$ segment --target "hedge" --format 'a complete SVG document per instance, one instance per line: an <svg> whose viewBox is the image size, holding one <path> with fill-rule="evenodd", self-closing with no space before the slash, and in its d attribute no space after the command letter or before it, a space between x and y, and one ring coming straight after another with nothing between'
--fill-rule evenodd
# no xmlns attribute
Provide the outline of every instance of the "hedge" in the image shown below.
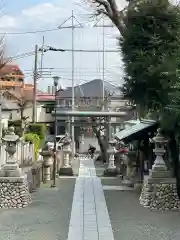
<svg viewBox="0 0 180 240"><path fill-rule="evenodd" d="M40 147L40 139L38 135L33 133L28 133L24 134L24 140L29 142L33 144L34 144L35 158L37 159Z"/></svg>
<svg viewBox="0 0 180 240"><path fill-rule="evenodd" d="M42 145L44 143L47 132L47 128L45 124L38 124L34 123L36 124L29 124L27 131L27 133L30 133L37 134L39 137Z"/></svg>

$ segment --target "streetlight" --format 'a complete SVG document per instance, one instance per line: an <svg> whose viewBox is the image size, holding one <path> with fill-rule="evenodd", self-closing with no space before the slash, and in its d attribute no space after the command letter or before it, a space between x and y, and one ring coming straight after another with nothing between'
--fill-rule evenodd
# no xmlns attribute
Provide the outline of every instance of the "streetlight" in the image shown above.
<svg viewBox="0 0 180 240"><path fill-rule="evenodd" d="M58 76L54 76L53 79L54 82L53 82L55 90L55 112L54 110L55 115L55 119L54 134L54 148L53 150L54 154L53 169L53 182L51 186L51 188L57 187L56 186L56 171L57 155L57 147L56 143L57 129L57 117L56 112L58 103L57 102L57 98L58 84L60 77Z"/></svg>

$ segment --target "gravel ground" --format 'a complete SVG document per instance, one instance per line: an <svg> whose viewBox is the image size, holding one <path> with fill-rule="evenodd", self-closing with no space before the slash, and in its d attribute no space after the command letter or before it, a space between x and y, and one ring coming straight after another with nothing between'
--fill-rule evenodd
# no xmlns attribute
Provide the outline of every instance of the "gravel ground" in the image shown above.
<svg viewBox="0 0 180 240"><path fill-rule="evenodd" d="M110 217L111 221L112 227L114 231L115 240L120 240L118 239L125 240L180 240L180 213L176 212L152 212L140 205L138 199L139 195L135 192L121 191L104 191Z"/></svg>
<svg viewBox="0 0 180 240"><path fill-rule="evenodd" d="M41 189L36 192L32 194L32 198L33 202L29 207L22 209L0 209L0 240L51 240L49 239L58 240L66 240L68 235L69 222L71 211L74 187L75 183L75 179L57 179L57 188L53 189L49 188L50 183L46 184L42 184Z"/></svg>
<svg viewBox="0 0 180 240"><path fill-rule="evenodd" d="M139 200L139 194L134 191L105 190L104 192L107 205L114 234L115 240L176 240L180 240L180 212L165 212L151 211L147 209L140 205ZM114 186L118 186L122 183L119 177L115 178L102 177L101 179L102 185ZM99 163L96 163L96 169L98 173L98 176L102 176L104 169Z"/></svg>

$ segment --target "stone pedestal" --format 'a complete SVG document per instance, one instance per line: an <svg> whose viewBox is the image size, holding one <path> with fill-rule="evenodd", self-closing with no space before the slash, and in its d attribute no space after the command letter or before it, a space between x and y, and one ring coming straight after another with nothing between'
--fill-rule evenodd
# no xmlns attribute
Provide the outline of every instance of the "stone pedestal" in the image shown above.
<svg viewBox="0 0 180 240"><path fill-rule="evenodd" d="M20 169L18 164L16 163L7 163L9 164L5 164L0 170L0 177L19 177L23 174L21 174L21 169Z"/></svg>
<svg viewBox="0 0 180 240"><path fill-rule="evenodd" d="M140 197L140 204L152 210L163 210L161 211L173 210L180 211L180 202L177 194L176 183L176 179L172 178L162 178L152 179L151 177L145 180L144 181L142 191Z"/></svg>
<svg viewBox="0 0 180 240"><path fill-rule="evenodd" d="M44 174L43 178L44 176L44 181L42 182L46 183L51 180L51 167L53 163L53 160L51 154L50 156L48 155L46 156L45 154L43 157L44 161L43 164L44 170Z"/></svg>
<svg viewBox="0 0 180 240"><path fill-rule="evenodd" d="M72 166L69 163L71 150L70 147L70 145L68 144L64 146L63 149L63 155L64 153L63 160L63 166L61 167L59 171L59 175L63 175L72 176L73 174Z"/></svg>
<svg viewBox="0 0 180 240"><path fill-rule="evenodd" d="M22 177L0 177L0 208L23 208L27 206L31 203L31 196L28 190L28 184L26 179L23 175Z"/></svg>

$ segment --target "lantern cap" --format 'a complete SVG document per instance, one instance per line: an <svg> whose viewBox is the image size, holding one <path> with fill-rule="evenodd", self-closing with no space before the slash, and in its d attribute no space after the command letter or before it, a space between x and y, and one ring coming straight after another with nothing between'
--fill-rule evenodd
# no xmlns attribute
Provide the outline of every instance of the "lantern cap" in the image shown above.
<svg viewBox="0 0 180 240"><path fill-rule="evenodd" d="M8 142L16 142L20 139L18 135L16 135L14 131L16 129L12 126L10 127L9 128L6 135L5 134L4 138L2 138L3 141Z"/></svg>
<svg viewBox="0 0 180 240"><path fill-rule="evenodd" d="M154 142L157 143L166 143L167 141L161 133L161 129L159 127L157 130L157 134L156 135L153 139Z"/></svg>

